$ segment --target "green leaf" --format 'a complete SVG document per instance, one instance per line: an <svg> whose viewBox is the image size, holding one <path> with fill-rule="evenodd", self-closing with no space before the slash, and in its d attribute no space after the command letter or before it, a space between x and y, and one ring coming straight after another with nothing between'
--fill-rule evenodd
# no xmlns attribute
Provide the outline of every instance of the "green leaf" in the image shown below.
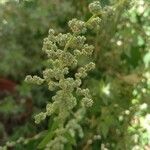
<svg viewBox="0 0 150 150"><path fill-rule="evenodd" d="M132 47L130 52L130 56L128 60L130 64L134 67L136 67L141 59L142 57L142 55L139 47L135 46L136 47Z"/></svg>
<svg viewBox="0 0 150 150"><path fill-rule="evenodd" d="M54 134L55 133L48 132L46 136L45 137L38 146L38 149L41 149L45 147L49 141L53 138Z"/></svg>
<svg viewBox="0 0 150 150"><path fill-rule="evenodd" d="M143 59L144 63L146 68L148 68L150 64L150 52L146 53Z"/></svg>
<svg viewBox="0 0 150 150"><path fill-rule="evenodd" d="M57 127L58 127L59 123L60 122L57 121L53 122L53 123L51 127L48 131L46 136L45 137L38 146L37 148L40 149L46 148L44 147L49 143L47 142L51 142L50 141L53 137L55 133L54 132Z"/></svg>
<svg viewBox="0 0 150 150"><path fill-rule="evenodd" d="M72 148L71 144L66 144L65 146L65 150L72 150Z"/></svg>
<svg viewBox="0 0 150 150"><path fill-rule="evenodd" d="M108 131L109 129L107 125L106 127L105 123L102 127L101 125L101 130L102 134L104 137L105 139L107 137Z"/></svg>
<svg viewBox="0 0 150 150"><path fill-rule="evenodd" d="M0 113L8 114L21 112L22 107L21 109L15 102L13 98L14 97L9 96L7 97L2 101L0 101Z"/></svg>

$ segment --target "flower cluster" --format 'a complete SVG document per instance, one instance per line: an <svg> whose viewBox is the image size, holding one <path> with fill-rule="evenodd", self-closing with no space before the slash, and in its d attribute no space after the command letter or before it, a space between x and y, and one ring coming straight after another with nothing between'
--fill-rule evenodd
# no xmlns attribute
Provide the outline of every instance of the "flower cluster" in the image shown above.
<svg viewBox="0 0 150 150"><path fill-rule="evenodd" d="M83 21L78 20L75 18L71 20L68 22L68 24L69 26L72 31L72 32L77 33L84 33L86 31L85 22Z"/></svg>
<svg viewBox="0 0 150 150"><path fill-rule="evenodd" d="M30 83L35 84L41 85L42 84L44 80L41 78L37 76L36 75L32 77L31 75L28 75L25 80L26 81L30 81Z"/></svg>
<svg viewBox="0 0 150 150"><path fill-rule="evenodd" d="M47 54L48 62L50 62L50 67L46 68L43 72L42 78L35 76L27 76L25 80L28 82L40 85L40 84L45 83L50 91L56 91L56 94L52 98L52 102L49 102L46 107L46 111L42 112L35 116L35 123L39 124L43 120L48 116L54 115L55 117L54 121L59 121L59 126L55 132L53 140L49 141L45 148L49 149L60 149L58 150L64 149L64 144L68 142L67 138L64 136L66 132L71 136L75 138L76 130L79 136L83 138L83 132L80 123L81 120L85 114L87 107L91 107L93 103L92 98L88 89L81 89L82 78L85 78L90 70L94 69L95 65L92 61L79 68L77 72L75 73L73 77L69 77L69 72L74 68L78 66L78 62L79 56L83 55L84 56L88 56L92 55L94 47L86 43L86 37L79 34L85 33L89 25L94 27L95 25L99 23L100 19L96 14L99 14L101 8L99 2L95 2L89 5L90 11L94 14L87 22L81 21L77 19L73 19L69 21L68 25L73 33L61 34L63 33L56 34L54 30L50 28L49 32L48 37L44 39L43 47L42 50ZM78 105L79 108L74 112L73 109ZM74 116L71 115L73 111Z"/></svg>
<svg viewBox="0 0 150 150"><path fill-rule="evenodd" d="M101 5L99 1L96 1L90 4L89 5L89 9L92 14L97 15L101 13L101 8L102 10Z"/></svg>

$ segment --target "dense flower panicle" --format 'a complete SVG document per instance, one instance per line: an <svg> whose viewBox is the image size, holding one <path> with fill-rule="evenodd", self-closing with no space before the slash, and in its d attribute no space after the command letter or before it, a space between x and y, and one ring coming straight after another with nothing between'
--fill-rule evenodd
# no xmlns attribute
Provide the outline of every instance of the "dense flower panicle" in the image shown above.
<svg viewBox="0 0 150 150"><path fill-rule="evenodd" d="M47 133L44 132L44 138L38 146L38 148L42 145L40 149L49 150L58 150L73 149L78 146L84 149L92 149L98 147L102 149L115 149L115 147L122 149L122 143L128 150L128 142L133 144L129 145L129 149L132 149L131 145L137 144L133 149L140 149L137 142L141 142L142 146L141 149L147 147L148 140L145 130L145 122L144 125L144 130L139 125L137 126L141 120L133 121L142 115L142 121L148 107L147 102L149 97L150 81L150 74L148 70L150 62L149 63L148 43L150 32L146 19L148 19L149 14L146 10L149 5L146 4L146 0L139 0L139 4L134 0L130 2L137 3L128 13L127 7L128 0L121 0L113 2L116 5L110 5L104 4L102 9L100 1L97 0L89 5L89 10L93 15L85 22L76 18L72 19L68 23L71 33L60 33L56 32L52 29L49 30L48 35L44 40L42 51L47 55L47 66L43 71L41 77L28 75L25 80L30 83L40 85L45 83L49 91L52 91L50 100L47 102L45 110L36 115L35 116L35 123L39 124L47 118L50 118L49 122L51 123ZM103 99L100 103L102 109L98 109L97 106L92 109L92 115L86 112L93 104L93 100L89 90L83 82L91 70L95 68L95 64L87 60L93 54L94 46L87 43L88 40L95 42L96 49L94 54L94 58L97 63L99 68L102 72L101 80L99 86L92 89L93 93L97 98L101 97ZM23 145L21 144L29 143L30 139L19 138L17 141L7 142L3 149L0 145L0 150L15 149L16 144ZM123 73L130 73L130 69L136 71L144 65L141 62L142 58L146 68L140 71L147 71L142 77L138 77L133 74L124 76ZM132 55L132 51L135 47L138 51L145 50L145 54L134 62L133 62L128 59L134 58L134 51ZM125 95L129 95L129 99L125 97L126 102L131 104L128 110L126 105L120 103L120 97L124 97ZM85 132L85 139L80 142L79 138L83 138L84 134L83 129L87 130L88 124L90 124L90 128L95 131L91 133ZM88 29L93 30L95 34L91 34L90 39L86 38L84 34ZM138 127L140 132L144 131L144 145L143 142L143 136L141 139L134 130ZM95 78L90 81L90 85L93 86L99 79ZM118 67L114 66L110 63L114 62L116 64L121 61L122 63ZM120 66L123 66L120 76L119 73L115 74L116 71L119 71ZM107 135L111 134L111 132L116 135L111 143L112 137ZM117 130L109 130L117 123ZM108 62L102 63L105 58L112 58ZM123 143L117 139L122 135ZM130 141L125 139L129 137L128 134L132 136ZM140 115L136 114L136 109L139 109ZM128 69L124 68L129 60ZM126 57L131 51L131 58ZM93 114L101 113L98 117L93 115ZM102 50L99 56L98 49ZM138 86L132 88L133 84ZM76 138L78 143L80 145L76 145ZM86 57L86 60L79 60ZM85 125L82 129L82 122ZM43 137L43 131L40 137L39 138ZM136 81L131 81L134 77ZM128 130L127 134L123 133ZM112 109L117 108L117 111ZM130 81L133 82L128 85ZM142 30L139 29L143 26ZM123 12L123 9L127 11ZM118 47L120 51L118 53ZM102 59L99 59L100 55ZM129 124L130 120L132 124Z"/></svg>
<svg viewBox="0 0 150 150"><path fill-rule="evenodd" d="M91 62L79 68L77 72L71 77L67 76L72 68L77 67L78 63L78 56L82 55L86 57L92 55L94 48L93 46L86 43L86 37L79 34L86 33L86 27L91 26L98 26L100 22L100 18L95 14L99 14L100 10L101 10L100 3L96 1L88 6L90 10L94 15L86 22L76 19L72 19L68 24L73 33L73 34L69 33L65 34L62 33L56 34L54 30L50 28L49 32L48 37L44 39L43 46L42 50L47 54L48 62L50 62L50 66L43 71L43 79L34 75L33 77L29 76L25 77L27 82L39 84L45 83L50 91L56 91L56 94L52 97L52 101L46 105L46 111L40 113L35 116L35 123L39 124L42 121L48 116L55 114L54 120L59 120L59 127L55 131L55 136L52 140L48 142L46 149L60 150L64 150L64 145L67 141L63 134L68 132L74 138L77 132L80 137L83 137L83 132L80 123L86 112L87 107L91 107L93 103L92 97L91 97L89 89L83 89L80 87L82 83L82 78L85 78L90 70L94 69L95 65L93 62ZM78 105L79 108L74 112L74 108ZM69 118L72 117L72 111L74 115L72 119ZM63 132L60 133L60 131L63 127Z"/></svg>

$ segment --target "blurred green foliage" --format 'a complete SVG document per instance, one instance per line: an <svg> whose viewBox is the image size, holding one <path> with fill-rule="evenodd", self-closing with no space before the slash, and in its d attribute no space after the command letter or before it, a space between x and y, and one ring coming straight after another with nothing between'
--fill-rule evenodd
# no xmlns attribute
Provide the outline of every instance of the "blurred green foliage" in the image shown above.
<svg viewBox="0 0 150 150"><path fill-rule="evenodd" d="M150 98L150 8L150 0L131 1L125 0L101 0L102 6L107 10L100 16L102 20L99 28L89 32L88 38L88 42L94 44L95 50L92 58L96 65L96 69L86 79L82 86L90 89L94 100L94 104L87 114L87 118L83 119L84 138L75 140L68 137L73 146L66 145L66 149L72 149L95 150L101 149L122 150L142 150L150 148L150 118L149 114ZM6 141L19 141L14 150L31 149L37 149L38 146L43 147L47 140L51 139L52 128L58 128L56 123L51 125L52 118L36 127L32 116L44 109L46 102L51 101L51 97L54 93L48 91L46 87L31 87L23 82L24 79L27 74L39 74L42 68L47 64L44 60L45 56L41 51L43 39L47 34L49 28L53 28L58 32L64 32L68 31L67 23L70 19L75 17L86 20L89 16L88 5L93 0L83 0L79 1L71 0L25 0L19 1L11 0L0 5L0 77L8 78L14 81L19 85L15 94L6 94L6 96L0 96L0 115L2 115L0 122L0 145L5 145ZM100 135L101 139L95 140L94 138L95 135ZM118 9L114 11L112 6L117 6ZM81 64L87 61L81 58ZM27 114L32 107L32 112ZM24 137L23 140L19 140L20 137Z"/></svg>

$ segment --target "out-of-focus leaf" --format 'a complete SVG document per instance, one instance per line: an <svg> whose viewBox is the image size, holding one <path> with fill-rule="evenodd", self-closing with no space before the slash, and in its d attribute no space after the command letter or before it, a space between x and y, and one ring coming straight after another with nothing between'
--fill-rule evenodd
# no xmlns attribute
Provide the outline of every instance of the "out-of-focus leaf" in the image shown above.
<svg viewBox="0 0 150 150"><path fill-rule="evenodd" d="M57 127L58 127L59 123L60 122L57 121L53 122L53 123L51 127L47 132L47 133L44 138L40 143L37 148L39 149L43 149L47 144L49 141L50 143L50 141L53 137L55 133L56 132L54 132Z"/></svg>
<svg viewBox="0 0 150 150"><path fill-rule="evenodd" d="M75 139L73 138L75 137L73 137L68 133L67 132L63 135L67 138L68 141L71 145L75 145L76 143Z"/></svg>
<svg viewBox="0 0 150 150"><path fill-rule="evenodd" d="M16 112L20 111L21 108L20 107L16 105L15 101L10 97L7 97L5 100L0 102L0 112L6 114L16 113Z"/></svg>
<svg viewBox="0 0 150 150"><path fill-rule="evenodd" d="M150 51L147 53L146 53L143 59L144 63L146 68L148 68L150 64Z"/></svg>

